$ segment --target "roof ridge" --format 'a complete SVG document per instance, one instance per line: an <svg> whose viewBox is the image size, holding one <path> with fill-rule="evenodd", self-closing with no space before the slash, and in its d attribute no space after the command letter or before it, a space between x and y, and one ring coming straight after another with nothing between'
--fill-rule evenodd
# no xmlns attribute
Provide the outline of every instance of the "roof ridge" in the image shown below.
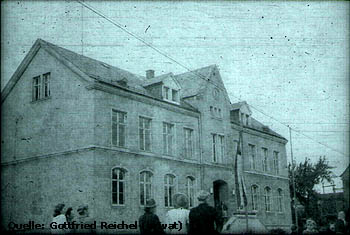
<svg viewBox="0 0 350 235"><path fill-rule="evenodd" d="M178 76L186 74L195 72L200 70L204 70L205 69L210 68L212 69L216 67L216 64L211 64L213 65L210 65L203 67L193 70L189 70L189 71L183 73L177 74L174 76Z"/></svg>
<svg viewBox="0 0 350 235"><path fill-rule="evenodd" d="M100 64L104 66L106 66L106 65L114 69L117 69L134 76L139 79L144 81L144 77L141 76L130 72L131 71L128 71L102 61L95 59L91 57L86 56L71 50L65 48L39 38L40 39L37 39L39 42L50 47L50 48L54 50L58 53L63 57L68 60L76 66L77 66L76 63L75 63L68 58L59 51L56 50L56 49L65 51L66 52L71 53L80 57L88 60L92 60L92 61ZM90 74L86 74L89 75L90 77Z"/></svg>

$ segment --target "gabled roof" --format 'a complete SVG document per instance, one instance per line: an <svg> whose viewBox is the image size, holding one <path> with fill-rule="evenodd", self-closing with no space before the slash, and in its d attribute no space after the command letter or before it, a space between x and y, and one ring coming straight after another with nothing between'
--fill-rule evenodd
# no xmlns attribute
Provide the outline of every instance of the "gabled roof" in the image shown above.
<svg viewBox="0 0 350 235"><path fill-rule="evenodd" d="M142 84L144 87L155 84L163 82L166 78L174 76L173 75L173 73L166 73L168 74L164 74L159 76L153 77L155 78L146 79Z"/></svg>
<svg viewBox="0 0 350 235"><path fill-rule="evenodd" d="M231 104L231 110L238 110L242 108L244 105L248 110L251 115L252 112L249 106L246 101L242 101L240 102Z"/></svg>
<svg viewBox="0 0 350 235"><path fill-rule="evenodd" d="M140 94L155 98L143 86L146 81L147 81L145 77L139 76L122 69L116 67L105 63L79 54L45 41L38 38L15 72L5 87L1 95L1 103L5 100L7 96L15 85L40 48L42 48L61 62L73 71L78 74L80 78L87 82L92 82L96 81L106 83L111 85L125 88L122 84L126 84L126 88L129 90ZM196 111L196 109L185 101L181 101L179 106ZM166 74L155 78L163 78L170 75Z"/></svg>
<svg viewBox="0 0 350 235"><path fill-rule="evenodd" d="M121 69L100 61L84 56L63 48L50 43L39 39L43 45L45 44L54 50L63 57L71 62L78 68L90 77L94 79L101 80L105 82L109 82L114 83L121 80L127 81L128 85L139 89L145 91L140 85L143 81L143 77L133 74L125 70Z"/></svg>
<svg viewBox="0 0 350 235"><path fill-rule="evenodd" d="M251 127L256 130L270 134L283 139L286 140L283 136L272 130L267 126L261 123L255 119L251 117ZM249 126L248 127L249 129Z"/></svg>
<svg viewBox="0 0 350 235"><path fill-rule="evenodd" d="M206 67L205 67L195 70L181 74L176 75L174 76L180 84L181 88L181 94L182 98L193 96L194 96L200 93L206 87L207 83L208 80L213 70L216 66L217 65L211 65Z"/></svg>

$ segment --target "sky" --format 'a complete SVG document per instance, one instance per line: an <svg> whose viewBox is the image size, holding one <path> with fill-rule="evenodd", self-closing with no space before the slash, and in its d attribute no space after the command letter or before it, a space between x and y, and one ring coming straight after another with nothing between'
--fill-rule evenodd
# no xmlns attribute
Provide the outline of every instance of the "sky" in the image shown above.
<svg viewBox="0 0 350 235"><path fill-rule="evenodd" d="M349 2L343 1L167 1L84 1L129 31L138 36L188 68L193 69L215 64L219 67L222 78L232 103L244 100L251 106L253 117L290 140L288 125L292 128L293 155L296 162L302 162L306 157L315 163L320 156L326 156L333 170L337 187L342 187L339 177L349 163ZM188 71L142 43L75 1L65 1L1 1L1 88L2 90L37 38L43 39L60 46L143 76L147 69L154 69L157 75L170 72L176 74ZM288 160L291 161L289 141L286 147ZM327 188L325 192L330 192L332 188Z"/></svg>

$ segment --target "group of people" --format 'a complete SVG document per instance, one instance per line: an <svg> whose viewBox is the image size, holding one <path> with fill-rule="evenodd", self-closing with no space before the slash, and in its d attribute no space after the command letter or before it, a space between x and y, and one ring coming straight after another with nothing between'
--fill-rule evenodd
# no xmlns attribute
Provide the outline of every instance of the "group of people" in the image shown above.
<svg viewBox="0 0 350 235"><path fill-rule="evenodd" d="M83 223L88 223L86 224L92 223L93 220L90 218L89 213L88 207L87 205L83 205L79 206L77 210L78 216L75 218L72 207L67 208L67 210L63 210L65 209L65 204L59 204L55 207L52 221L52 225L54 223L58 225L69 223L74 221L78 223L78 224ZM70 233L90 233L94 231L83 229L71 229L73 230L65 229L55 229L51 228L51 233L55 234Z"/></svg>
<svg viewBox="0 0 350 235"><path fill-rule="evenodd" d="M188 199L186 195L179 193L174 195L174 206L175 208L168 211L165 217L165 221L164 225L166 225L165 230L156 214L156 203L154 199L147 199L145 207L145 213L139 218L140 234L153 234L158 235L167 233L170 234L188 234L192 235L197 234L218 234L222 224L222 220L214 207L208 205L207 200L210 195L208 192L201 190L197 197L199 205L189 210L188 207ZM180 222L182 226L181 230L177 229L171 229L168 225L178 222Z"/></svg>
<svg viewBox="0 0 350 235"><path fill-rule="evenodd" d="M343 210L338 213L338 217L336 221L333 221L329 222L328 226L324 227L318 228L317 224L314 220L310 218L306 220L305 224L305 228L302 233L303 234L348 234L349 232L349 228L348 223L345 219L345 214ZM292 234L298 234L297 229L297 228L294 224L291 229L292 230Z"/></svg>

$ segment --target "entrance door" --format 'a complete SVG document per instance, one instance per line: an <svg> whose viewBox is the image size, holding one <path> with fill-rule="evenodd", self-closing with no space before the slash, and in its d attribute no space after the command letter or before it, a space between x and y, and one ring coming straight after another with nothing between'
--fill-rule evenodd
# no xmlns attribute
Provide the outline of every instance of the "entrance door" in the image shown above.
<svg viewBox="0 0 350 235"><path fill-rule="evenodd" d="M213 182L213 188L214 200L214 204L215 208L222 205L222 203L226 204L227 206L228 194L228 186L226 182L222 180L217 180Z"/></svg>

